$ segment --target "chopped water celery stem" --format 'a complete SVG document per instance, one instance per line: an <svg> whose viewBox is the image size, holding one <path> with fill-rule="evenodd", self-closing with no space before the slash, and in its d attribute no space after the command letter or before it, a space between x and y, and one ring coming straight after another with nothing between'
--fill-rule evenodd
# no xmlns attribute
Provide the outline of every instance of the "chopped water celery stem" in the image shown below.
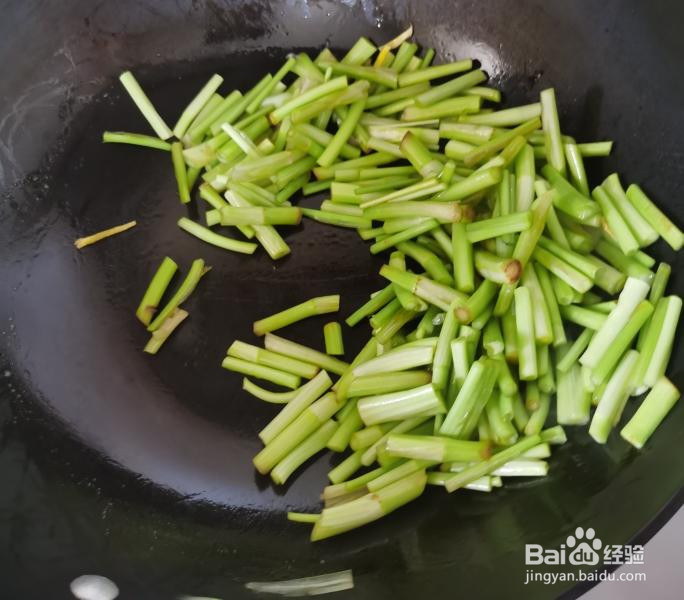
<svg viewBox="0 0 684 600"><path fill-rule="evenodd" d="M557 171L563 176L565 173L565 157L559 122L558 112L556 104L555 90L552 87L544 90L540 93L541 115L545 141L545 150L547 162Z"/></svg>
<svg viewBox="0 0 684 600"><path fill-rule="evenodd" d="M639 213L664 240L675 250L679 250L684 244L684 233L654 204L637 184L631 184L626 191L626 196Z"/></svg>
<svg viewBox="0 0 684 600"><path fill-rule="evenodd" d="M273 368L230 356L228 356L223 359L221 366L228 370L251 376L283 386L292 389L297 389L300 385L301 381L299 376Z"/></svg>
<svg viewBox="0 0 684 600"><path fill-rule="evenodd" d="M328 371L343 376L349 365L345 362L297 343L275 335L271 333L266 333L264 344L267 349L278 353L287 355L302 361L310 363Z"/></svg>
<svg viewBox="0 0 684 600"><path fill-rule="evenodd" d="M103 134L103 143L117 143L134 145L158 149L167 151L171 151L171 144L159 138L143 134L123 132L117 132L105 131Z"/></svg>
<svg viewBox="0 0 684 600"><path fill-rule="evenodd" d="M242 389L259 399L274 404L286 404L296 396L301 388L284 392L274 392L260 387L249 379L245 377L243 378Z"/></svg>
<svg viewBox="0 0 684 600"><path fill-rule="evenodd" d="M91 235L76 239L74 242L75 247L79 250L86 246L91 245L109 237L122 233L137 225L137 221L130 221L130 222L107 229Z"/></svg>
<svg viewBox="0 0 684 600"><path fill-rule="evenodd" d="M309 379L313 378L320 370L317 366L280 354L264 349L237 340L228 348L227 355L284 371Z"/></svg>
<svg viewBox="0 0 684 600"><path fill-rule="evenodd" d="M427 384L416 388L380 395L361 398L357 404L360 416L366 425L402 420L422 416L427 417L445 413L444 400L436 387L431 384Z"/></svg>
<svg viewBox="0 0 684 600"><path fill-rule="evenodd" d="M136 316L145 326L149 325L157 309L162 297L175 273L178 267L176 263L170 257L165 257L152 278L136 311Z"/></svg>
<svg viewBox="0 0 684 600"><path fill-rule="evenodd" d="M617 367L611 376L601 395L589 428L589 433L592 438L599 443L606 443L609 435L616 422L618 421L632 389L632 375L639 356L635 350L630 350L625 353Z"/></svg>
<svg viewBox="0 0 684 600"><path fill-rule="evenodd" d="M621 437L640 450L680 397L680 392L666 377L661 376L656 382L633 416L620 432Z"/></svg>
<svg viewBox="0 0 684 600"><path fill-rule="evenodd" d="M223 77L215 73L198 93L184 110L178 120L173 129L173 133L178 139L182 139L188 128L192 122L219 87L223 81Z"/></svg>
<svg viewBox="0 0 684 600"><path fill-rule="evenodd" d="M186 311L177 307L167 318L158 329L152 332L151 336L143 351L150 354L156 354L166 340L188 315Z"/></svg>
<svg viewBox="0 0 684 600"><path fill-rule="evenodd" d="M208 243L224 249L243 254L251 254L255 252L257 245L253 243L236 240L220 235L201 225L185 217L181 217L178 221L178 226L188 233Z"/></svg>
<svg viewBox="0 0 684 600"><path fill-rule="evenodd" d="M133 75L129 70L120 75L119 80L127 91L138 108L150 125L160 139L166 140L172 137L174 134L158 113L145 93Z"/></svg>
<svg viewBox="0 0 684 600"><path fill-rule="evenodd" d="M341 326L339 322L330 322L325 324L323 329L325 342L326 354L333 355L344 355L344 345Z"/></svg>
<svg viewBox="0 0 684 600"><path fill-rule="evenodd" d="M206 272L205 263L203 259L194 260L188 273L179 287L161 311L158 312L153 320L147 327L148 331L153 332L160 327L163 323L192 293L196 287L204 273Z"/></svg>

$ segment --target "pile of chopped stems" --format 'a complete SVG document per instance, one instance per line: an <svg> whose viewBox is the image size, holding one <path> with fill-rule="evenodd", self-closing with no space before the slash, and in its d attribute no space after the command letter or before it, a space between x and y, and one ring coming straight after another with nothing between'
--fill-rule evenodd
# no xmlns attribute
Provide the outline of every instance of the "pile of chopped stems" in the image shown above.
<svg viewBox="0 0 684 600"><path fill-rule="evenodd" d="M289 251L273 225L297 223L299 217L357 230L373 254L383 254L382 287L345 320L350 328L367 319L371 338L349 363L333 355L344 351L339 327L325 326L326 354L273 334L273 330L338 306L316 298L255 323L255 334L264 336L265 349L239 342L232 345L222 366L287 388L272 392L245 378L244 389L267 402L286 404L260 434L265 446L253 460L257 470L282 485L304 461L326 448L346 454L330 472L321 513L290 513L291 520L313 523L312 540L319 540L376 520L419 496L427 485L489 492L509 477L538 477L547 474L550 445L565 442L564 425L585 425L596 442L605 443L632 396L650 392L620 435L640 448L680 396L665 374L683 301L665 292L671 268L642 251L661 237L676 251L684 244L684 235L634 183L625 188L615 173L592 189L588 181L583 160L609 154L612 142L579 143L561 130L554 89L543 89L538 102L500 110L501 93L484 85L487 76L467 60L432 66L433 50L420 55L408 32L379 49L363 37L341 58L326 49L313 59L303 53L289 58L277 73L266 75L253 89L221 96L213 89L171 148L182 198L202 168L200 195L210 206L208 225L235 226L244 237L257 240L275 259ZM327 192L321 207L283 210L300 190L304 195ZM165 141L128 140L166 150Z"/></svg>

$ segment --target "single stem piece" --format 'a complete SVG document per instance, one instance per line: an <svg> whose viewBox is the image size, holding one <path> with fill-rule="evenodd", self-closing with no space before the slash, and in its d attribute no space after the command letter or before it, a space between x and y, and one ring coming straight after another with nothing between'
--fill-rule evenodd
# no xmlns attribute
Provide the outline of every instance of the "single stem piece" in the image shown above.
<svg viewBox="0 0 684 600"><path fill-rule="evenodd" d="M451 80L445 83L418 94L415 98L417 106L423 107L432 105L436 103L461 93L470 88L486 80L486 75L481 69L476 69L466 74Z"/></svg>
<svg viewBox="0 0 684 600"><path fill-rule="evenodd" d="M531 294L528 288L522 286L517 288L514 293L515 301L516 338L518 351L519 375L521 380L532 380L538 377L534 322Z"/></svg>
<svg viewBox="0 0 684 600"><path fill-rule="evenodd" d="M159 138L166 140L172 137L173 133L158 113L145 93L133 75L129 70L120 75L119 79L122 84L140 111L148 122Z"/></svg>
<svg viewBox="0 0 684 600"><path fill-rule="evenodd" d="M296 397L301 388L284 392L275 392L264 389L245 377L243 380L242 389L253 395L260 400L274 404L286 404Z"/></svg>
<svg viewBox="0 0 684 600"><path fill-rule="evenodd" d="M332 296L316 297L302 303L260 320L254 322L253 327L255 335L261 336L268 332L276 330L296 322L312 316L334 312L339 310L340 295L330 295Z"/></svg>
<svg viewBox="0 0 684 600"><path fill-rule="evenodd" d="M633 372L638 359L638 353L632 349L625 353L606 386L600 399L589 428L589 434L596 441L602 444L606 442L612 428L620 417L625 404L633 388Z"/></svg>
<svg viewBox="0 0 684 600"><path fill-rule="evenodd" d="M405 157L424 178L435 177L442 169L442 164L433 158L428 149L416 134L409 130L404 135L401 141L400 148L400 157Z"/></svg>
<svg viewBox="0 0 684 600"><path fill-rule="evenodd" d="M580 358L580 363L593 369L601 358L610 348L618 334L625 326L639 303L646 298L649 288L643 281L630 277L627 281L623 290L620 294L617 307L610 313L601 327L593 337L587 349Z"/></svg>
<svg viewBox="0 0 684 600"><path fill-rule="evenodd" d="M535 261L539 263L557 277L569 285L575 290L581 293L587 292L593 285L593 279L582 272L553 253L538 245L533 252L533 257Z"/></svg>
<svg viewBox="0 0 684 600"><path fill-rule="evenodd" d="M514 125L518 125L542 115L542 108L540 103L534 103L482 114L467 115L461 118L462 122L467 123L497 127L509 127Z"/></svg>
<svg viewBox="0 0 684 600"><path fill-rule="evenodd" d="M103 134L103 143L118 143L134 145L153 148L161 150L170 151L171 149L171 144L157 137L142 134L123 132L115 132L105 131Z"/></svg>
<svg viewBox="0 0 684 600"><path fill-rule="evenodd" d="M306 362L319 366L321 368L336 374L341 375L347 370L348 364L338 359L278 336L268 332L265 337L264 344L267 349L278 353L287 355L300 360Z"/></svg>
<svg viewBox="0 0 684 600"><path fill-rule="evenodd" d="M596 217L602 209L596 202L592 202L589 198L583 195L569 183L559 171L549 164L547 164L541 169L542 173L557 193L554 199L554 204L557 209L568 215L577 221L584 223L590 221Z"/></svg>
<svg viewBox="0 0 684 600"><path fill-rule="evenodd" d="M471 242L468 238L467 231L468 226L462 223L454 223L452 226L452 249L453 271L457 290L464 293L470 293L475 290L474 277L473 247Z"/></svg>
<svg viewBox="0 0 684 600"><path fill-rule="evenodd" d="M427 417L445 413L444 401L437 388L430 383L416 388L375 396L361 398L357 404L360 416L366 425L402 420L414 417Z"/></svg>
<svg viewBox="0 0 684 600"><path fill-rule="evenodd" d="M535 166L534 159L534 154L532 148L529 144L525 144L518 154L515 160L516 190L516 210L523 211L529 210L534 199Z"/></svg>
<svg viewBox="0 0 684 600"><path fill-rule="evenodd" d="M470 113L479 111L482 103L482 98L475 96L460 96L453 98L447 99L425 107L414 106L415 102L410 99L403 101L406 107L401 116L401 121L417 121L429 119L440 119L446 117L454 117L466 113ZM389 114L389 108L393 105L388 105L377 111L385 114Z"/></svg>
<svg viewBox="0 0 684 600"><path fill-rule="evenodd" d="M432 369L432 381L434 386L443 393L446 389L450 371L451 370L450 351L451 342L456 336L459 324L454 311L456 306L453 302L446 314L438 339L434 354Z"/></svg>
<svg viewBox="0 0 684 600"><path fill-rule="evenodd" d="M151 354L156 354L166 340L177 327L188 315L188 313L182 309L176 308L162 324L159 328L152 332L150 339L144 348L144 352Z"/></svg>
<svg viewBox="0 0 684 600"><path fill-rule="evenodd" d="M472 70L472 59L463 60L434 66L421 66L419 70L412 72L400 74L398 80L399 87L404 87L418 83L448 76L461 72ZM426 51L426 56L429 54Z"/></svg>
<svg viewBox="0 0 684 600"><path fill-rule="evenodd" d="M182 139L191 123L216 91L223 81L223 77L217 74L214 74L183 111L176 124L173 129L173 133L178 139Z"/></svg>
<svg viewBox="0 0 684 600"><path fill-rule="evenodd" d="M614 239L622 251L627 255L635 253L639 247L639 243L629 226L618 210L612 198L602 187L599 186L593 189L592 195L600 206L609 228Z"/></svg>
<svg viewBox="0 0 684 600"><path fill-rule="evenodd" d="M366 218L357 216L324 211L306 208L302 208L301 211L303 215L318 222L336 226L360 229L369 229L372 225L371 220Z"/></svg>
<svg viewBox="0 0 684 600"><path fill-rule="evenodd" d="M487 310L491 302L496 295L498 288L497 284L490 280L484 279L472 295L464 302L457 302L454 309L457 318L461 323L466 324L473 322L476 318Z"/></svg>
<svg viewBox="0 0 684 600"><path fill-rule="evenodd" d="M227 250L245 254L252 254L256 250L257 245L253 243L236 240L220 235L201 225L185 217L181 217L177 223L180 228L194 236L208 243Z"/></svg>
<svg viewBox="0 0 684 600"><path fill-rule="evenodd" d="M557 369L557 422L562 425L584 425L589 421L592 395L590 391L586 390L582 383L582 369L578 363L573 361L572 365L566 370ZM568 356L567 352L564 357Z"/></svg>
<svg viewBox="0 0 684 600"><path fill-rule="evenodd" d="M149 325L162 297L178 267L176 263L170 257L165 257L152 278L136 311L136 316L145 326Z"/></svg>
<svg viewBox="0 0 684 600"><path fill-rule="evenodd" d="M522 271L520 263L515 259L500 257L496 255L482 250L475 251L474 260L475 268L482 277L498 284L511 283L517 282L521 275Z"/></svg>
<svg viewBox="0 0 684 600"><path fill-rule="evenodd" d="M482 125L475 125L466 123L441 120L439 126L439 137L459 141L474 145L480 145L492 138L495 128ZM470 116L464 116L460 118L470 118Z"/></svg>
<svg viewBox="0 0 684 600"><path fill-rule="evenodd" d="M390 434L386 443L386 448L390 456L406 458L437 463L452 461L477 462L490 457L490 444L486 441L474 441L458 440L447 437L424 435Z"/></svg>
<svg viewBox="0 0 684 600"><path fill-rule="evenodd" d="M346 64L341 62L334 62L322 61L319 66L325 69L330 68L334 74L344 75L357 80L364 80L394 89L397 87L397 73L388 68Z"/></svg>
<svg viewBox="0 0 684 600"><path fill-rule="evenodd" d="M596 245L596 252L616 269L628 277L632 277L640 279L650 285L654 275L652 271L645 267L633 258L624 254L618 246L611 243L602 238Z"/></svg>
<svg viewBox="0 0 684 600"><path fill-rule="evenodd" d="M587 328L580 334L557 362L555 367L561 372L567 372L575 365L589 344L595 332L594 330Z"/></svg>
<svg viewBox="0 0 684 600"><path fill-rule="evenodd" d="M326 350L326 354L333 355L344 355L344 345L341 326L339 322L330 322L325 324L323 330Z"/></svg>
<svg viewBox="0 0 684 600"><path fill-rule="evenodd" d="M535 435L540 433L547 419L550 405L550 397L548 393L541 392L539 395L539 401L537 407L530 413L529 418L524 430L524 434L527 436Z"/></svg>
<svg viewBox="0 0 684 600"><path fill-rule="evenodd" d="M635 184L631 184L628 188L626 194L627 198L641 215L674 250L679 250L684 244L684 234L648 197L639 186Z"/></svg>
<svg viewBox="0 0 684 600"><path fill-rule="evenodd" d="M351 454L334 468L328 472L328 478L332 484L338 484L347 480L362 466L361 459L363 451L356 451Z"/></svg>
<svg viewBox="0 0 684 600"><path fill-rule="evenodd" d="M173 142L171 145L171 156L180 199L183 204L187 204L190 200L190 195L187 177L187 172L185 162L183 155L183 146L181 142Z"/></svg>
<svg viewBox="0 0 684 600"><path fill-rule="evenodd" d="M576 143L564 143L563 148L564 148L565 156L570 174L573 183L583 195L588 196L590 193L588 181L580 149Z"/></svg>
<svg viewBox="0 0 684 600"><path fill-rule="evenodd" d="M471 243L475 243L513 233L521 232L529 229L533 221L533 215L531 211L524 211L526 212L513 213L481 220L466 224L466 234L468 239Z"/></svg>
<svg viewBox="0 0 684 600"><path fill-rule="evenodd" d="M542 442L542 435L537 434L528 437L507 448L496 453L486 460L469 467L458 473L448 480L445 485L448 492L452 492L502 467L508 462L516 458L528 450Z"/></svg>
<svg viewBox="0 0 684 600"><path fill-rule="evenodd" d="M605 314L591 309L575 305L569 304L559 306L561 316L565 319L583 327L596 331L600 330L605 325L607 318Z"/></svg>
<svg viewBox="0 0 684 600"><path fill-rule="evenodd" d="M314 377L320 369L316 366L293 358L264 349L236 340L228 349L227 354L230 356L274 368L310 379Z"/></svg>
<svg viewBox="0 0 684 600"><path fill-rule="evenodd" d="M617 210L627 224L632 233L641 247L647 246L656 241L659 236L655 229L646 220L629 200L620 182L619 177L615 172L604 180L601 186L608 194Z"/></svg>
<svg viewBox="0 0 684 600"><path fill-rule="evenodd" d="M561 174L565 175L565 159L555 95L555 91L552 87L541 91L540 96L542 125L544 132L546 157L549 164Z"/></svg>
<svg viewBox="0 0 684 600"><path fill-rule="evenodd" d="M463 92L467 95L475 95L480 97L488 101L496 103L500 103L502 98L501 92L497 89L484 86L475 86Z"/></svg>
<svg viewBox="0 0 684 600"><path fill-rule="evenodd" d="M318 164L323 167L328 167L334 163L356 127L363 112L365 105L365 98L352 103L346 117L340 125L336 132L324 151L317 160Z"/></svg>
<svg viewBox="0 0 684 600"><path fill-rule="evenodd" d="M223 226L244 225L297 225L301 222L302 213L299 208L291 207L271 207L267 208L259 207L237 207L227 206L220 209L220 221Z"/></svg>
<svg viewBox="0 0 684 600"><path fill-rule="evenodd" d="M123 232L133 227L138 223L135 221L130 221L130 222L104 230L94 234L76 239L74 243L77 249L81 249L86 246L91 245L104 239Z"/></svg>
<svg viewBox="0 0 684 600"><path fill-rule="evenodd" d="M228 370L255 377L292 389L297 389L300 385L301 381L299 376L277 369L230 356L226 356L222 362L221 366Z"/></svg>
<svg viewBox="0 0 684 600"><path fill-rule="evenodd" d="M640 450L658 426L664 419L680 397L680 392L666 377L661 376L656 382L631 419L623 428L620 433L623 438Z"/></svg>
<svg viewBox="0 0 684 600"><path fill-rule="evenodd" d="M422 217L430 217L444 222L455 223L468 219L472 216L472 209L457 202L432 202L423 200L421 201L406 201L387 203L369 208L366 208L363 213L363 217L373 220L383 220L396 218L421 216Z"/></svg>
<svg viewBox="0 0 684 600"><path fill-rule="evenodd" d="M501 315L502 331L504 338L504 354L507 363L518 363L518 357L517 334L514 307L511 305L508 310Z"/></svg>
<svg viewBox="0 0 684 600"><path fill-rule="evenodd" d="M592 379L597 386L607 379L622 355L629 347L639 331L650 317L653 312L653 305L645 299L637 305L637 306L627 322L619 331L617 335L608 349L599 359L592 370Z"/></svg>
<svg viewBox="0 0 684 600"><path fill-rule="evenodd" d="M307 523L315 523L318 519L320 515L317 513L309 513L293 512L291 511L287 513L287 519L294 522Z"/></svg>
<svg viewBox="0 0 684 600"><path fill-rule="evenodd" d="M583 157L601 157L610 155L612 148L613 141L604 141L600 142L578 143L578 149Z"/></svg>
<svg viewBox="0 0 684 600"><path fill-rule="evenodd" d="M649 294L649 301L655 306L663 296L671 274L671 266L667 263L661 261L656 271Z"/></svg>
<svg viewBox="0 0 684 600"><path fill-rule="evenodd" d="M430 345L413 345L407 344L391 350L379 356L370 359L354 367L353 374L354 378L368 375L383 374L389 373L395 371L401 371L428 365L433 362L434 355L437 339L433 337L433 343Z"/></svg>
<svg viewBox="0 0 684 600"><path fill-rule="evenodd" d="M638 363L634 375L635 388L638 393L642 393L647 387L652 387L665 372L671 353L678 323L682 308L682 299L677 296L666 296L659 301L650 323L641 349Z"/></svg>
<svg viewBox="0 0 684 600"><path fill-rule="evenodd" d="M354 378L351 382L347 391L348 397L370 396L405 390L427 384L431 381L431 375L426 371L395 371L378 374L367 375Z"/></svg>
<svg viewBox="0 0 684 600"><path fill-rule="evenodd" d="M401 242L409 240L438 227L440 222L432 218L428 218L402 230L387 236L371 245L370 250L371 254L377 254ZM370 221L363 219L367 223L370 227ZM361 224L359 227L363 227Z"/></svg>
<svg viewBox="0 0 684 600"><path fill-rule="evenodd" d="M500 181L502 176L502 170L497 167L490 168L476 171L464 179L458 181L442 192L436 198L441 201L451 201L462 200L477 193L492 187Z"/></svg>

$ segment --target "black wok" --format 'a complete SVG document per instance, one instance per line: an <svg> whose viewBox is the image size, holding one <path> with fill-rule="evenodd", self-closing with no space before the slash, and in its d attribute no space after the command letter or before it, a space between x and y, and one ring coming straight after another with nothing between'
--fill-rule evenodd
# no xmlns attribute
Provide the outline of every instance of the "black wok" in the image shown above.
<svg viewBox="0 0 684 600"><path fill-rule="evenodd" d="M286 509L313 510L332 458L322 455L282 490L255 474L249 461L258 448L256 433L274 411L240 392L239 379L218 367L227 346L234 338L250 339L250 321L315 294L342 293L344 314L379 286L378 266L356 234L310 223L288 235L293 255L274 265L262 252L250 258L209 247L179 231L174 222L187 211L177 201L168 157L159 152L100 144L103 129L147 131L147 126L115 79L123 69L132 68L162 114L171 122L213 71L223 74L229 87L247 88L293 49L346 48L362 34L383 42L413 22L418 43L436 49L440 60L475 57L512 103L533 100L544 87L556 87L563 129L583 141L611 138L616 141L613 157L591 161L590 180L618 169L628 180L638 182L682 223L683 58L684 5L678 2L592 1L573 2L305 1L111 1L3 2L0 25L0 236L4 244L0 262L0 415L0 533L2 598L68 598L68 582L82 573L101 573L118 582L122 598L173 598L182 593L227 598L250 598L245 581L286 579L352 568L357 588L338 597L371 598L457 597L546 597L581 592L570 584L525 586L524 543L556 548L576 526L594 527L605 543L645 542L682 503L684 407L678 405L643 452L635 452L614 435L606 446L594 445L583 430L570 430L571 441L554 454L550 476L542 481L512 484L492 494L430 492L384 521L330 541L310 545L307 528L285 521ZM153 269L166 253L186 266L201 255L214 269L188 304L192 316L156 358L141 353L146 337L132 314ZM72 247L75 237L137 218L135 230L79 252ZM653 253L673 263L672 291L683 294L682 260L659 246ZM321 321L288 330L295 339L318 344ZM681 343L671 366L674 382L683 384ZM366 334L360 325L349 345L354 349Z"/></svg>

